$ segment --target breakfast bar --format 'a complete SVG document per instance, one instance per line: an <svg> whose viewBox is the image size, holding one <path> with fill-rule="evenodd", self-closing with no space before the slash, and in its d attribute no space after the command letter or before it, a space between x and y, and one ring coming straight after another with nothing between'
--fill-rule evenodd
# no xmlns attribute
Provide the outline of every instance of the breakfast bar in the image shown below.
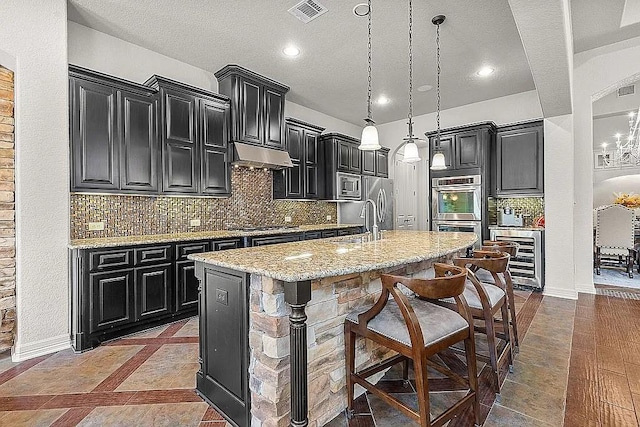
<svg viewBox="0 0 640 427"><path fill-rule="evenodd" d="M323 426L346 407L345 364L343 329L344 319L349 312L360 307L373 304L381 291L380 275L388 272L411 276L427 270L434 262L445 262L474 244L479 237L473 233L410 231L386 231L381 240L372 240L366 235L295 242L268 246L195 254L190 256L196 263L196 275L200 282L199 312L200 316L200 370L197 374L197 392L232 422L240 426L258 425L265 426ZM357 366L369 366L388 357L388 351L368 342L357 343Z"/></svg>

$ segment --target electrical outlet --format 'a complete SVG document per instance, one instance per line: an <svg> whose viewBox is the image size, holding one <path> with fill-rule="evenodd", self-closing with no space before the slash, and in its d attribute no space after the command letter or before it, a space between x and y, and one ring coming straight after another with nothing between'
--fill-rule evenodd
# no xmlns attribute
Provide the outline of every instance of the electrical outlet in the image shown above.
<svg viewBox="0 0 640 427"><path fill-rule="evenodd" d="M199 219L193 219L191 220L190 221L190 227L197 227L201 225L201 220Z"/></svg>
<svg viewBox="0 0 640 427"><path fill-rule="evenodd" d="M332 220L332 216L331 215L327 215L326 218L326 220L330 221Z"/></svg>
<svg viewBox="0 0 640 427"><path fill-rule="evenodd" d="M100 231L104 230L105 226L105 223L103 222L89 222L88 226L88 230L91 231Z"/></svg>
<svg viewBox="0 0 640 427"><path fill-rule="evenodd" d="M284 220L286 224L287 223L293 222L292 221L292 217L290 216L285 216Z"/></svg>

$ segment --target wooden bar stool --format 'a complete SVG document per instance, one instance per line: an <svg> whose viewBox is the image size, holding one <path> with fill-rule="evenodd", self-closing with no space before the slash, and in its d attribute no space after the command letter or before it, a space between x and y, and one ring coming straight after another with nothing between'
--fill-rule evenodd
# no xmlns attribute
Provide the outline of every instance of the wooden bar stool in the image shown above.
<svg viewBox="0 0 640 427"><path fill-rule="evenodd" d="M476 251L472 251L472 257L462 258L457 258L453 260L456 266L468 268L468 278L463 295L468 303L470 312L473 318L484 321L484 327L476 326L474 331L486 334L489 349L489 357L477 353L477 359L490 363L493 371L495 392L499 395L501 386L499 378L499 369L507 362L511 371L513 362L512 344L505 287L498 275L505 272L508 264L509 254L495 251ZM483 283L478 280L472 269L479 271L484 270L491 274L495 283ZM501 313L500 323L503 333L498 332L495 328L497 312ZM453 307L453 301L444 299L438 303L446 306ZM504 339L504 347L499 350L497 339ZM459 349L453 348L451 349L459 352Z"/></svg>
<svg viewBox="0 0 640 427"><path fill-rule="evenodd" d="M477 373L473 321L463 294L467 275L467 269L445 264L435 264L436 279L416 279L382 274L382 295L371 308L350 313L345 320L345 340L348 406L346 415L353 416L354 388L356 383L419 423L421 427L441 426L471 406L474 413L475 424L479 425L477 386ZM413 359L416 380L418 411L369 382L367 378L400 362L405 362L405 378L408 359ZM428 364L468 389L465 396L433 420L430 415L429 390L427 368ZM380 364L355 372L355 346L357 336L364 337L399 353ZM428 358L457 343L464 341L468 378L463 377ZM455 310L440 306L429 301L405 295L398 287L400 283L421 298L432 300L451 297L455 302Z"/></svg>
<svg viewBox="0 0 640 427"><path fill-rule="evenodd" d="M519 350L519 343L516 312L515 305L515 298L512 277L509 268L512 259L517 255L519 246L516 242L484 240L482 250L488 250L492 251L505 252L511 256L506 270L502 274L505 286L507 297L507 301L510 314L510 322L512 330L514 350L517 354ZM481 282L490 283L494 282L492 275L485 271L475 271L477 277Z"/></svg>

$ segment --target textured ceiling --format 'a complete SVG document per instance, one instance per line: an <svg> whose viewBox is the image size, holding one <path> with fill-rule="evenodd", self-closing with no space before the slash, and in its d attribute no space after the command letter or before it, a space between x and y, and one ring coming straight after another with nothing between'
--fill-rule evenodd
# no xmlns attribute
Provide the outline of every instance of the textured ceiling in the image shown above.
<svg viewBox="0 0 640 427"><path fill-rule="evenodd" d="M638 0L571 0L571 9L574 45L574 52L581 52L628 39L640 36L640 23L630 23L635 21L638 8ZM627 9L625 20L629 25L621 26L625 12L625 4Z"/></svg>
<svg viewBox="0 0 640 427"><path fill-rule="evenodd" d="M289 100L355 124L361 124L366 112L366 19L354 17L351 8L362 1L320 0L330 11L308 24L304 24L286 12L297 0L245 0L223 1L199 0L69 0L69 19L81 24L212 72L230 63L239 64L290 86ZM435 14L447 14L447 20L442 26L442 109L449 108L534 89L534 84L524 51L507 0L484 0L464 1L433 0L414 2L414 87L428 84L435 87L435 28L430 21ZM407 29L408 21L407 2L396 0L373 0L373 96L384 94L392 100L387 106L374 106L374 118L379 124L406 117L408 105ZM414 93L414 116L435 111L435 90ZM284 58L280 50L290 42L299 47L302 55L295 59ZM474 74L483 64L490 64L497 71L489 78L481 78Z"/></svg>

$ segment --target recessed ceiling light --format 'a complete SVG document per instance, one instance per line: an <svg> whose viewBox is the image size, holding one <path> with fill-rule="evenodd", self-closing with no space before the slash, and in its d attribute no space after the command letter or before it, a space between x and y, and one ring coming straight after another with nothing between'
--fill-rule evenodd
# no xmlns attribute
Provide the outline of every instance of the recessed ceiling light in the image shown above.
<svg viewBox="0 0 640 427"><path fill-rule="evenodd" d="M477 75L483 77L489 76L490 75L495 71L494 68L493 68L489 66L484 66L479 70L477 71Z"/></svg>
<svg viewBox="0 0 640 427"><path fill-rule="evenodd" d="M433 87L432 85L424 84L426 85L419 86L417 89L417 91L422 92L430 91Z"/></svg>
<svg viewBox="0 0 640 427"><path fill-rule="evenodd" d="M353 14L358 17L364 17L368 15L369 11L369 7L367 3L361 3L356 5L353 9Z"/></svg>
<svg viewBox="0 0 640 427"><path fill-rule="evenodd" d="M380 105L385 105L389 103L390 101L390 99L383 95L381 95L377 98L376 103Z"/></svg>
<svg viewBox="0 0 640 427"><path fill-rule="evenodd" d="M300 50L297 47L293 46L288 46L283 49L283 52L286 56L291 57L295 57L299 55L300 54Z"/></svg>

